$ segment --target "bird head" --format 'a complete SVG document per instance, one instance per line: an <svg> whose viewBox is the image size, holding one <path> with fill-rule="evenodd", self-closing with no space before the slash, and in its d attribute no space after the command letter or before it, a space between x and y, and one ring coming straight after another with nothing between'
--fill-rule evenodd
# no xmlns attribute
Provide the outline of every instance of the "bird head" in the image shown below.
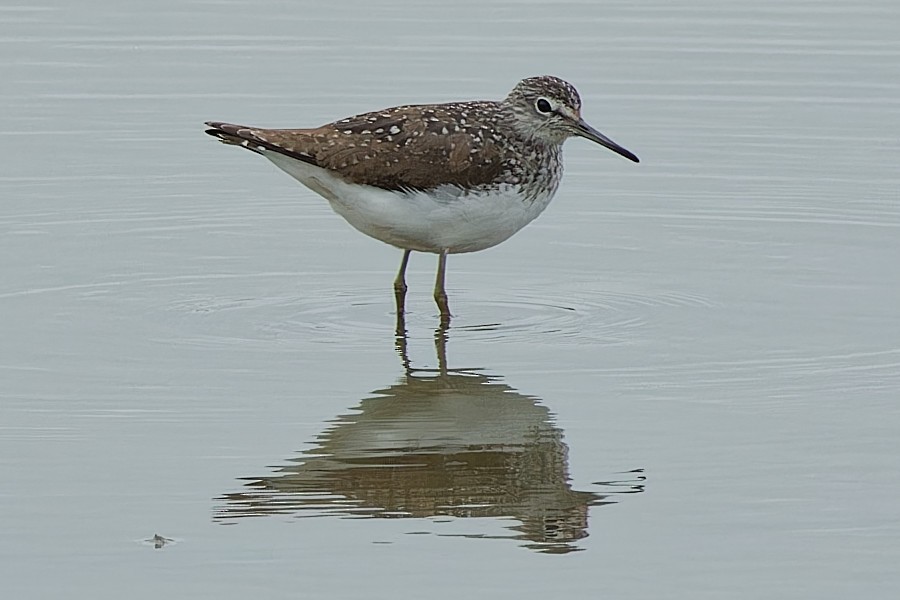
<svg viewBox="0 0 900 600"><path fill-rule="evenodd" d="M513 125L520 134L553 145L561 144L570 137L583 137L609 149L634 162L639 162L638 157L589 125L581 116L581 99L576 89L569 83L553 76L540 76L525 79L519 82L502 103L504 110L511 114Z"/></svg>

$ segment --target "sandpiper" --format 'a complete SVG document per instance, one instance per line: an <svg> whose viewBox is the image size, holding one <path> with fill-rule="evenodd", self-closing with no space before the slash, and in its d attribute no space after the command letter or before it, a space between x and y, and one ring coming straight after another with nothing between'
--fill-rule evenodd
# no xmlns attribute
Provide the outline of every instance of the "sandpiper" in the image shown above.
<svg viewBox="0 0 900 600"><path fill-rule="evenodd" d="M227 144L237 145L262 155L330 203L332 209L359 231L405 251L394 284L398 316L404 312L406 290L405 273L411 251L435 253L439 258L434 294L442 319L449 322L450 314L444 282L447 255L483 250L499 244L531 222L546 208L558 188L562 173L561 148L567 138L579 136L595 142L637 163L639 158L586 123L581 116L581 99L573 86L555 76L524 78L502 101L475 101L422 105L406 105L358 115L311 129L268 129L209 121L206 132Z"/></svg>

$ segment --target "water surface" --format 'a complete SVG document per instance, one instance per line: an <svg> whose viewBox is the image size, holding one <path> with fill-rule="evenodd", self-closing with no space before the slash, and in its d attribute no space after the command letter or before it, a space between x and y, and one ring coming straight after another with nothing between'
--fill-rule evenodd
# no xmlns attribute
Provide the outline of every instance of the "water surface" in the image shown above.
<svg viewBox="0 0 900 600"><path fill-rule="evenodd" d="M294 596L367 597L889 598L898 586L900 431L900 212L896 166L900 160L900 10L893 1L858 2L563 3L343 4L164 2L140 6L100 1L0 7L0 132L0 480L0 576L9 597L50 598L64 593L101 598ZM410 264L407 335L397 343L390 285L401 254L350 229L318 198L252 154L220 146L201 132L209 118L271 126L307 126L398 103L502 97L520 77L551 72L578 85L588 121L642 157L638 166L581 140L567 143L565 182L546 214L509 241L489 251L449 259L448 289L456 319L441 333L430 294L435 258L416 254Z"/></svg>

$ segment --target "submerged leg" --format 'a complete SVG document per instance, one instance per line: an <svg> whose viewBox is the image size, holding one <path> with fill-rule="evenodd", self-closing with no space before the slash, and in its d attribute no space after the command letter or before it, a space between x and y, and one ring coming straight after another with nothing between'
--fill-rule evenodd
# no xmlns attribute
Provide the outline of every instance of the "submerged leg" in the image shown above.
<svg viewBox="0 0 900 600"><path fill-rule="evenodd" d="M437 273L434 291L434 298L439 308L442 322L449 322L451 315L449 309L447 295L445 289L445 279L446 261L448 252L445 250L440 253L439 258Z"/></svg>
<svg viewBox="0 0 900 600"><path fill-rule="evenodd" d="M411 252L411 250L404 250L403 256L399 270L393 284L395 295L395 299L398 318L405 312L405 295L407 290L407 286L405 280L405 273Z"/></svg>

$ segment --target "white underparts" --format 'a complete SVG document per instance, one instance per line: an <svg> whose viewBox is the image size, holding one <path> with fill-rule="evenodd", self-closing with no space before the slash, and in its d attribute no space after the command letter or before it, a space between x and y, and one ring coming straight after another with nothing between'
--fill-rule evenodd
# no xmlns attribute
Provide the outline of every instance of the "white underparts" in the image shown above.
<svg viewBox="0 0 900 600"><path fill-rule="evenodd" d="M353 184L327 170L273 151L263 151L263 155L284 171L327 200L333 209L355 228L369 236L399 248L423 252L439 253L446 250L452 253L473 252L489 248L503 242L537 217L548 205L555 191L551 189L534 196L526 196L518 185L504 184L496 189L468 191L449 185L426 191L392 191L372 186Z"/></svg>

